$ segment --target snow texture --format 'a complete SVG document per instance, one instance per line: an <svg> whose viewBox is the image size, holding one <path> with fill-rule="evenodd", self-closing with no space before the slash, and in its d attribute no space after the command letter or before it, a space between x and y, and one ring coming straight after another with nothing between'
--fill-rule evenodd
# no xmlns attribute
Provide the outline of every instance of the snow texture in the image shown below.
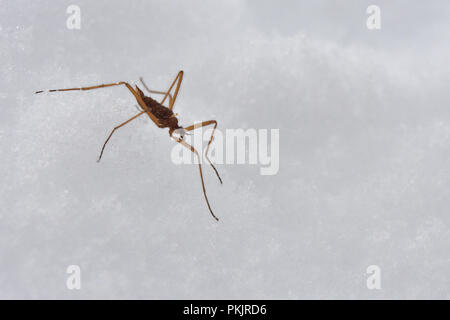
<svg viewBox="0 0 450 320"><path fill-rule="evenodd" d="M51 299L137 298L162 299L267 299L337 298L348 299L450 298L450 89L450 2L376 1L381 9L381 30L366 29L367 7L372 1L272 1L1 1L0 7L0 179L0 298ZM112 128L137 113L133 96L122 86L84 92L33 94L37 90L127 81L135 83L141 75L153 89L165 89L180 69L186 73L175 109L183 126L202 120L217 119L220 128L280 129L280 170L276 176L260 176L258 165L218 165L225 184L220 185L210 168L204 167L208 195L220 223L211 218L204 201L196 165L174 165L170 157L174 142L148 119L140 118L115 132L100 163L96 162L102 144ZM68 265L81 266L82 290L67 290ZM73 3L81 8L81 30L67 29L67 7ZM381 290L369 290L366 285L368 265L381 267Z"/></svg>

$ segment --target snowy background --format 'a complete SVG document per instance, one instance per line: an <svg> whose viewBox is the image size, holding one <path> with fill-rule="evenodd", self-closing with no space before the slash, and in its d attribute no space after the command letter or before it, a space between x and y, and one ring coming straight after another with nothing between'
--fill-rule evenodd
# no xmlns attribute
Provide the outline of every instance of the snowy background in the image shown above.
<svg viewBox="0 0 450 320"><path fill-rule="evenodd" d="M450 298L450 89L450 1L387 1L247 1L4 1L0 1L0 298L122 298L296 299L307 298ZM261 176L257 165L218 165L224 181L221 187L211 169L204 166L208 195L220 222L215 222L206 210L196 165L174 165L170 158L174 142L148 119L140 118L115 133L100 164L96 162L101 146L111 129L136 113L134 97L123 87L81 92L34 95L35 90L124 81L136 82L142 75L153 89L165 89L180 68L186 73L175 108L184 126L201 120L218 119L219 128L280 129L280 171L275 176ZM82 290L66 289L66 267L73 264L81 266ZM366 29L366 7L372 3L381 6L381 30ZM366 268L373 264L382 268L381 290L368 290ZM68 30L66 9L71 3L81 7L81 30Z"/></svg>

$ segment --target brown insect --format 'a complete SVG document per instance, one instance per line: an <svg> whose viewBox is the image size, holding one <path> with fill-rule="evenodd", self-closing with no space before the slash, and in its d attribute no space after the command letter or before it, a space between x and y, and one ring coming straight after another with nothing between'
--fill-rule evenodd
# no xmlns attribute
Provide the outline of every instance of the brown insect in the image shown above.
<svg viewBox="0 0 450 320"><path fill-rule="evenodd" d="M197 156L203 193L209 210L211 214L217 221L219 220L214 214L209 203L206 193L201 164L199 153L193 146L184 141L184 134L195 129L210 125L214 126L205 153L205 157L214 170L221 184L222 180L218 172L208 157L208 153L209 147L213 139L214 133L217 126L217 120L212 120L206 121L185 127L181 127L178 123L178 119L172 110L178 94L183 77L183 70L179 72L166 92L162 91L150 90L141 77L140 80L143 86L149 93L156 94L160 94L164 95L163 99L159 102L150 97L145 95L136 85L134 90L131 85L126 82L120 82L108 84L104 84L88 87L61 89L56 89L48 90L48 92L83 90L91 90L95 89L122 85L126 86L136 99L141 109L139 113L114 128L104 143L99 156L98 161L100 161L106 145L115 131L116 130L142 115L146 113L159 128L169 128L169 133L170 137L187 148ZM169 107L162 105L168 97ZM175 91L172 96L171 92L176 83ZM36 94L44 92L45 90L35 92ZM179 136L173 136L174 132Z"/></svg>

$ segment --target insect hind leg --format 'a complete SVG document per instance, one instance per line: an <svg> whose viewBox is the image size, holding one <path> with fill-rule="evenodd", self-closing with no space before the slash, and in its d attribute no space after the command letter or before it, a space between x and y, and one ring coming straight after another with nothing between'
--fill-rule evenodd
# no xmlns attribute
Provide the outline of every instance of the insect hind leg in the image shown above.
<svg viewBox="0 0 450 320"><path fill-rule="evenodd" d="M205 157L215 172L221 184L223 184L222 180L217 170L210 160L208 156L208 153L210 145L213 140L215 131L217 126L217 121L215 120L208 120L210 121L205 121L200 123L189 126L184 128L185 131L190 131L213 124L213 128L209 142L205 151Z"/></svg>

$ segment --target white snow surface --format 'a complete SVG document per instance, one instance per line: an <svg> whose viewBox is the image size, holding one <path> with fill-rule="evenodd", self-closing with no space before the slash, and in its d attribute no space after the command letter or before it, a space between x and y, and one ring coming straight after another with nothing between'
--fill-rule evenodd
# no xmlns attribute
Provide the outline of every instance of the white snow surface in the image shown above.
<svg viewBox="0 0 450 320"><path fill-rule="evenodd" d="M450 2L377 1L382 13L382 30L371 31L366 28L366 9L373 1L242 1L2 1L0 7L0 298L61 299L305 299L328 298L351 299L450 298L450 89ZM180 69L186 73L175 108L183 125L216 118L222 131L228 128L280 129L280 171L274 176L261 176L257 165L217 165L225 183L220 186L212 170L204 165L207 192L220 223L211 218L204 201L196 165L173 165L170 156L174 144L165 130L157 129L149 119L141 118L118 130L112 137L100 163L96 162L102 144L112 128L137 113L133 96L123 87L77 92L34 95L34 91L123 81L136 82L141 75L153 89L165 89ZM75 3L81 8L81 30L66 29L67 7ZM67 266L80 265L82 284L81 290L67 290ZM381 290L368 290L366 268L374 264L381 268Z"/></svg>

